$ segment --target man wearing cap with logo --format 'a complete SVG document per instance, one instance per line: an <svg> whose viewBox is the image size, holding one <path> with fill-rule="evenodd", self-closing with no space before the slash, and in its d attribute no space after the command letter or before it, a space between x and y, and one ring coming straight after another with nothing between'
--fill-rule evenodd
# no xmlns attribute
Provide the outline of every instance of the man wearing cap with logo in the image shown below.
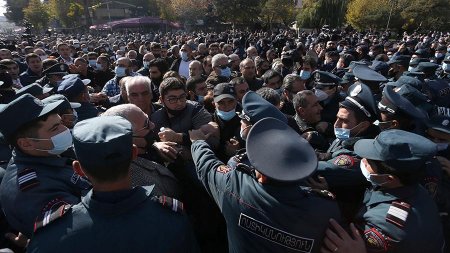
<svg viewBox="0 0 450 253"><path fill-rule="evenodd" d="M244 96L242 100L242 113L239 114L241 124L240 129L239 135L242 140L246 141L248 133L256 122L264 118L268 117L275 118L287 124L288 120L286 116L276 107L255 92L249 90ZM227 165L234 169L238 167L245 170L251 165L248 159L245 148L238 151L236 155L232 157L228 160Z"/></svg>
<svg viewBox="0 0 450 253"><path fill-rule="evenodd" d="M198 252L197 244L188 220L183 210L185 205L177 200L164 196L156 196L153 192L153 186L132 188L130 176L130 164L137 156L137 148L133 144L133 132L131 122L119 116L105 116L86 120L77 124L74 128L73 134L74 146L78 160L73 162L73 168L78 173L87 177L93 182L93 189L82 198L81 204L73 205L69 203L59 203L51 206L49 210L38 217L35 224L36 232L28 248L29 252L157 252ZM123 231L134 231L129 234Z"/></svg>
<svg viewBox="0 0 450 253"><path fill-rule="evenodd" d="M235 97L235 91L232 85L228 83L221 83L214 87L213 96L214 94L214 102L216 110L213 115L213 121L217 123L220 131L220 142L217 154L222 161L226 162L231 156L235 155L236 151L240 149L242 140L239 135L240 129L240 119L236 112L237 101Z"/></svg>
<svg viewBox="0 0 450 253"><path fill-rule="evenodd" d="M78 75L70 75L63 79L63 80L57 89L57 93L64 95L70 102L79 103L81 106L76 109L79 121L98 116L99 112L96 107L92 105L89 101L89 96L88 89L86 85L90 83L90 79L81 79L76 76Z"/></svg>
<svg viewBox="0 0 450 253"><path fill-rule="evenodd" d="M326 191L321 195L299 186L299 181L309 176L317 168L317 160L311 146L292 129L283 122L274 118L265 118L255 123L248 134L246 145L248 156L251 166L248 170L233 169L219 161L205 140L207 136L200 130L194 130L190 132L190 137L193 143L191 148L197 171L198 176L206 189L216 202L224 216L227 223L229 247L229 252L319 252L329 218L340 219L340 213L337 205Z"/></svg>
<svg viewBox="0 0 450 253"><path fill-rule="evenodd" d="M436 152L436 145L424 137L401 130L390 130L382 132L376 139L359 140L355 145L355 153L362 158L360 165L362 174L372 184L372 188L366 192L362 207L354 221L356 225L364 234L368 252L442 252L444 242L442 227L437 208L428 194L419 184L425 168L425 164Z"/></svg>
<svg viewBox="0 0 450 253"><path fill-rule="evenodd" d="M353 73L360 83L367 85L370 89L374 97L375 101L379 101L381 98L382 89L381 91L380 87L382 87L382 83L389 81L386 77L365 65L358 65L353 69Z"/></svg>
<svg viewBox="0 0 450 253"><path fill-rule="evenodd" d="M44 77L40 79L36 82L47 88L52 88L51 92L49 93L53 94L55 93L64 76L68 74L69 69L68 65L67 65L63 63L58 63L44 70L43 73Z"/></svg>
<svg viewBox="0 0 450 253"><path fill-rule="evenodd" d="M72 160L58 156L72 146L72 137L70 131L61 123L61 119L55 110L63 102L61 101L45 105L35 97L25 94L0 109L0 122L8 122L0 125L0 130L10 145L14 147L12 157L3 180L0 186L0 200L8 223L16 230L21 232L30 238L33 232L35 220L38 214L46 210L56 203L78 203L83 192L90 188L90 184L71 169Z"/></svg>
<svg viewBox="0 0 450 253"><path fill-rule="evenodd" d="M349 96L341 103L334 126L334 130L336 137L327 151L327 153L319 153L319 164L317 174L325 178L331 191L336 194L338 201L342 201L347 208L346 216L351 216L358 204L359 200L362 196L367 184L359 170L355 169L359 166L360 159L354 152L353 146L360 138L373 138L379 133L378 128L372 124L378 117L374 99L369 87L361 83L356 83L349 88Z"/></svg>
<svg viewBox="0 0 450 253"><path fill-rule="evenodd" d="M340 96L338 87L341 79L333 74L327 72L321 71L315 71L312 75L312 80L314 84L314 91L316 96L321 102L323 109L321 112L321 120L324 122L329 123L330 127L336 120L336 115L339 109L339 104L344 98ZM321 132L325 132L329 126L327 125Z"/></svg>

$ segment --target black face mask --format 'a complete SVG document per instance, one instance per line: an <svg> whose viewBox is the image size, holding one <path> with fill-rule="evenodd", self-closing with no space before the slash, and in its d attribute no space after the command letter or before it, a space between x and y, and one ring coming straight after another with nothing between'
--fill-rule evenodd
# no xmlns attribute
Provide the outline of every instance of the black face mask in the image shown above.
<svg viewBox="0 0 450 253"><path fill-rule="evenodd" d="M170 115L177 116L181 115L185 111L186 107L180 110L174 110L170 109L167 107L165 107L165 108Z"/></svg>

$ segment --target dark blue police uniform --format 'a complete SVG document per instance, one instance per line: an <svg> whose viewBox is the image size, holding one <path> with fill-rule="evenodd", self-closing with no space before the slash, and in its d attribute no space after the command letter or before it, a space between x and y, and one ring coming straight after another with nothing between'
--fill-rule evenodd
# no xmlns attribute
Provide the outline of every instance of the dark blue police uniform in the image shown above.
<svg viewBox="0 0 450 253"><path fill-rule="evenodd" d="M256 123L250 131L247 143L247 149L250 161L254 168L275 181L260 184L255 177L254 173L233 169L220 162L206 142L201 140L194 141L191 147L199 178L203 183L209 194L213 197L224 216L227 223L229 246L229 252L319 252L323 237L330 218L340 219L340 214L337 204L332 199L321 196L310 190L299 186L298 181L314 171L317 161L314 155L314 151L309 144L283 122L272 118L267 118ZM268 144L273 140L275 135L280 144L275 150ZM268 151L272 158L268 159Z"/></svg>

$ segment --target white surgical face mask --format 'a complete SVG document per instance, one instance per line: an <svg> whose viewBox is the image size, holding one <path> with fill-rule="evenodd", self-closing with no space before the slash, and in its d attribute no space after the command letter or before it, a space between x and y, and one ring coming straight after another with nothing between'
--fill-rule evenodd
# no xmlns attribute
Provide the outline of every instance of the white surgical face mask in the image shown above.
<svg viewBox="0 0 450 253"><path fill-rule="evenodd" d="M72 141L72 137L71 133L69 129L66 129L66 130L54 136L53 136L49 139L29 138L40 141L45 140L51 140L52 144L53 144L53 148L49 150L43 149L37 149L35 150L41 151L45 151L53 155L58 155L62 153L72 146L73 142Z"/></svg>
<svg viewBox="0 0 450 253"><path fill-rule="evenodd" d="M362 160L360 163L360 168L362 173L368 182L369 182L374 186L381 186L388 182L378 183L373 181L372 176L376 174L373 174L369 173L365 164Z"/></svg>

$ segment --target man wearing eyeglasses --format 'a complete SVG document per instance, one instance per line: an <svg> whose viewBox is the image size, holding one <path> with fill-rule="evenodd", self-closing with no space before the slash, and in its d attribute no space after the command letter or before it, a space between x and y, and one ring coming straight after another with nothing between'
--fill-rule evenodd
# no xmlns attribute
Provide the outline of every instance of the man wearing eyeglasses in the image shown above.
<svg viewBox="0 0 450 253"><path fill-rule="evenodd" d="M189 147L190 143L188 131L194 129L198 129L212 120L211 115L199 103L187 100L188 95L187 92L186 87L178 78L166 78L161 84L159 89L160 93L160 100L164 107L152 114L151 119L155 124L157 130L161 130L159 133L159 138L163 141L168 141L175 142L183 146ZM161 128L165 128L162 131Z"/></svg>

